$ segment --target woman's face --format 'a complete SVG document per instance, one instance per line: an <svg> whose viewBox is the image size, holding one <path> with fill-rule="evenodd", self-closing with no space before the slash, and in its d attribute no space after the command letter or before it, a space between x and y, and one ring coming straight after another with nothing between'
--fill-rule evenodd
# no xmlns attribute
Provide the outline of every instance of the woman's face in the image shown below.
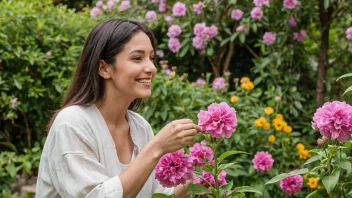
<svg viewBox="0 0 352 198"><path fill-rule="evenodd" d="M115 70L110 66L111 72L111 76L113 87L118 93L118 95L132 99L139 98L145 98L151 96L151 82L156 73L157 70L154 64L154 59L155 57L153 48L150 39L144 32L140 31L134 34L129 42L124 45L123 51L116 55L115 60Z"/></svg>

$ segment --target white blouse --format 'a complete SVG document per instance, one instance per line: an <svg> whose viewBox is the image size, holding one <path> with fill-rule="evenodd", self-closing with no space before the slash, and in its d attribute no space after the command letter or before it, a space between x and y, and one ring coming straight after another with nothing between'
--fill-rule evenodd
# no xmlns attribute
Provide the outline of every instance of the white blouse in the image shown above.
<svg viewBox="0 0 352 198"><path fill-rule="evenodd" d="M114 142L103 117L95 104L89 107L77 106L71 106L64 109L58 114L51 128L45 143L40 163L38 177L36 193L36 197L41 198L61 197L68 198L72 197L75 198L83 197L92 198L106 198L104 197L118 198L123 196L123 190L121 182L118 176L129 165L124 165L119 162ZM148 122L138 114L128 110L127 117L129 123L131 136L135 147L131 161L131 163L141 150L153 137L153 132ZM137 196L139 198L150 198L153 193L162 193L169 194L173 193L173 188L163 188L155 178L154 170Z"/></svg>

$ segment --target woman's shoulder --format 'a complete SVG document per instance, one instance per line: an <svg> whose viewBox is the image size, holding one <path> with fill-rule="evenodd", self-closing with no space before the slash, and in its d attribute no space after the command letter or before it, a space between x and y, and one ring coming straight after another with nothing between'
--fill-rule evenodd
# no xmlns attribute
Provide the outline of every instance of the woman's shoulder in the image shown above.
<svg viewBox="0 0 352 198"><path fill-rule="evenodd" d="M73 105L71 106L66 107L59 112L56 117L53 124L54 125L56 126L64 124L74 125L78 125L84 123L88 123L91 116L90 110L91 112L91 107L89 106Z"/></svg>

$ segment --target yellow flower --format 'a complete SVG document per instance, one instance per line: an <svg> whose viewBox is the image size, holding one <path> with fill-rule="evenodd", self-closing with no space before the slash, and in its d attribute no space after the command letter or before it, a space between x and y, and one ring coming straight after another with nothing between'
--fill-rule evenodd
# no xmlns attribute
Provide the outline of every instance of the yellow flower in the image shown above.
<svg viewBox="0 0 352 198"><path fill-rule="evenodd" d="M245 83L243 83L242 82L241 87L246 90L248 90L248 91L253 89L254 87L254 86L253 82L249 81Z"/></svg>
<svg viewBox="0 0 352 198"><path fill-rule="evenodd" d="M231 98L231 102L234 103L236 103L238 100L238 96L232 96Z"/></svg>
<svg viewBox="0 0 352 198"><path fill-rule="evenodd" d="M275 140L276 139L274 135L270 135L268 138L268 142L273 143Z"/></svg>
<svg viewBox="0 0 352 198"><path fill-rule="evenodd" d="M308 181L307 185L311 188L314 189L318 187L318 183L319 179L317 176L317 178L311 177L313 178L309 178Z"/></svg>
<svg viewBox="0 0 352 198"><path fill-rule="evenodd" d="M255 126L258 127L263 127L263 126L267 121L265 117L261 117L257 119L256 119L254 123Z"/></svg>
<svg viewBox="0 0 352 198"><path fill-rule="evenodd" d="M296 146L297 150L304 150L305 148L305 147L302 143L298 143Z"/></svg>
<svg viewBox="0 0 352 198"><path fill-rule="evenodd" d="M274 120L274 126L276 131L278 131L282 130L285 124L286 123L280 120Z"/></svg>
<svg viewBox="0 0 352 198"><path fill-rule="evenodd" d="M283 120L283 115L281 114L276 114L275 119L276 120Z"/></svg>
<svg viewBox="0 0 352 198"><path fill-rule="evenodd" d="M305 150L298 150L298 152L297 152L299 156L299 159L307 159L311 157L311 155L307 149L303 149Z"/></svg>
<svg viewBox="0 0 352 198"><path fill-rule="evenodd" d="M171 72L170 77L171 78L173 78L174 77L176 73L175 72Z"/></svg>
<svg viewBox="0 0 352 198"><path fill-rule="evenodd" d="M264 109L266 110L264 110L267 115L271 115L274 111L275 110L271 107L269 106Z"/></svg>
<svg viewBox="0 0 352 198"><path fill-rule="evenodd" d="M307 179L308 175L309 174L306 174L302 177L305 179Z"/></svg>
<svg viewBox="0 0 352 198"><path fill-rule="evenodd" d="M268 130L270 129L270 123L269 122L265 122L263 125L263 129Z"/></svg>
<svg viewBox="0 0 352 198"><path fill-rule="evenodd" d="M285 126L284 125L283 130L285 133L290 134L292 131L292 127L290 126Z"/></svg>
<svg viewBox="0 0 352 198"><path fill-rule="evenodd" d="M246 77L242 77L240 80L240 83L246 83L250 81L250 78Z"/></svg>

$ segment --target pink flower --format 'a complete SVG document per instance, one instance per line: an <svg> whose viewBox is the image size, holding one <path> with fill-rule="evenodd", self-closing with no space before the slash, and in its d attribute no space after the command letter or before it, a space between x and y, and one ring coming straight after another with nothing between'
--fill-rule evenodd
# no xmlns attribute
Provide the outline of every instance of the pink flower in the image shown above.
<svg viewBox="0 0 352 198"><path fill-rule="evenodd" d="M252 9L251 13L251 17L254 19L256 19L261 20L261 19L263 16L263 12L260 7L256 7Z"/></svg>
<svg viewBox="0 0 352 198"><path fill-rule="evenodd" d="M264 36L263 37L264 43L268 46L274 43L276 39L276 33L270 32L265 32Z"/></svg>
<svg viewBox="0 0 352 198"><path fill-rule="evenodd" d="M206 24L204 23L199 23L195 24L195 25L193 29L193 33L197 36L202 36L204 33L206 26Z"/></svg>
<svg viewBox="0 0 352 198"><path fill-rule="evenodd" d="M265 5L269 6L269 0L253 0L253 2L257 7L261 7L261 6Z"/></svg>
<svg viewBox="0 0 352 198"><path fill-rule="evenodd" d="M174 20L175 19L171 16L165 16L165 20L168 22L170 22Z"/></svg>
<svg viewBox="0 0 352 198"><path fill-rule="evenodd" d="M161 50L157 50L156 53L157 56L161 58L165 57L164 56L164 52Z"/></svg>
<svg viewBox="0 0 352 198"><path fill-rule="evenodd" d="M284 193L288 194L289 195L295 194L295 193L300 191L300 190L303 185L303 177L300 175L295 175L286 178L280 181L280 187Z"/></svg>
<svg viewBox="0 0 352 198"><path fill-rule="evenodd" d="M197 49L203 50L204 48L205 50L205 44L203 40L204 39L199 36L197 36L193 38L192 41L193 46Z"/></svg>
<svg viewBox="0 0 352 198"><path fill-rule="evenodd" d="M101 8L95 7L90 10L90 15L93 17L95 17L102 14L101 10L99 9Z"/></svg>
<svg viewBox="0 0 352 198"><path fill-rule="evenodd" d="M157 16L156 12L154 11L148 11L145 16L147 20L155 20Z"/></svg>
<svg viewBox="0 0 352 198"><path fill-rule="evenodd" d="M167 35L169 36L167 37L175 37L179 36L182 32L182 30L180 26L178 25L173 25L169 27Z"/></svg>
<svg viewBox="0 0 352 198"><path fill-rule="evenodd" d="M157 3L155 4L159 3L159 0L152 0L152 3Z"/></svg>
<svg viewBox="0 0 352 198"><path fill-rule="evenodd" d="M226 71L225 73L224 71L224 76L230 76L231 74L231 72L230 71Z"/></svg>
<svg viewBox="0 0 352 198"><path fill-rule="evenodd" d="M170 50L174 53L177 53L179 51L180 47L180 43L179 39L178 39L174 37L173 37L169 39L168 46Z"/></svg>
<svg viewBox="0 0 352 198"><path fill-rule="evenodd" d="M270 154L268 152L260 151L261 152L257 152L252 161L255 170L262 172L270 170L272 168L274 161L274 160Z"/></svg>
<svg viewBox="0 0 352 198"><path fill-rule="evenodd" d="M109 0L107 3L107 10L110 11L113 9L114 5L114 1L113 0Z"/></svg>
<svg viewBox="0 0 352 198"><path fill-rule="evenodd" d="M202 86L206 85L206 81L204 79L200 78L198 78L195 84L198 85Z"/></svg>
<svg viewBox="0 0 352 198"><path fill-rule="evenodd" d="M96 3L96 7L102 7L103 5L103 1L99 0L101 1L99 1Z"/></svg>
<svg viewBox="0 0 352 198"><path fill-rule="evenodd" d="M318 138L317 140L317 144L320 146L323 146L324 145L324 141L322 139Z"/></svg>
<svg viewBox="0 0 352 198"><path fill-rule="evenodd" d="M174 16L185 16L186 14L187 9L185 4L184 4L180 2L176 2L173 7L172 11Z"/></svg>
<svg viewBox="0 0 352 198"><path fill-rule="evenodd" d="M226 103L225 102L221 102L220 104L214 103L212 104L208 107L208 111L203 111L201 110L198 114L198 124L203 132L209 133L212 137L221 138L225 137L227 138L231 137L232 134L235 130L237 126L237 122L236 113L235 109L231 107Z"/></svg>
<svg viewBox="0 0 352 198"><path fill-rule="evenodd" d="M284 0L283 4L284 8L290 9L294 9L297 5L298 4L298 0Z"/></svg>
<svg viewBox="0 0 352 198"><path fill-rule="evenodd" d="M218 32L218 30L216 26L214 25L209 26L211 27L205 27L204 32L204 36L205 34L208 38L212 38L216 36L217 36Z"/></svg>
<svg viewBox="0 0 352 198"><path fill-rule="evenodd" d="M119 7L119 9L122 10L120 11L125 10L131 7L130 2L126 0L124 1L122 1Z"/></svg>
<svg viewBox="0 0 352 198"><path fill-rule="evenodd" d="M297 24L294 17L292 15L288 20L288 24L292 27L296 27L297 25Z"/></svg>
<svg viewBox="0 0 352 198"><path fill-rule="evenodd" d="M209 147L205 145L207 144L203 141L200 143L196 143L189 149L190 153L190 156L193 161L193 164L196 166L202 166L206 164L206 159L209 163L210 162L213 160L214 154L213 150Z"/></svg>
<svg viewBox="0 0 352 198"><path fill-rule="evenodd" d="M306 35L306 34L305 30L301 30L300 32L294 32L293 35L293 39L297 41L303 41L305 39Z"/></svg>
<svg viewBox="0 0 352 198"><path fill-rule="evenodd" d="M237 27L236 30L238 32L245 32L246 34L247 31L244 26L241 25Z"/></svg>
<svg viewBox="0 0 352 198"><path fill-rule="evenodd" d="M346 33L345 31L347 39L352 40L352 27L348 27L350 28L347 28Z"/></svg>
<svg viewBox="0 0 352 198"><path fill-rule="evenodd" d="M281 96L275 96L275 101L279 101L277 102L281 101L282 97L281 99Z"/></svg>
<svg viewBox="0 0 352 198"><path fill-rule="evenodd" d="M242 11L239 9L235 9L233 10L232 10L231 14L231 18L235 20L240 20L241 19L243 15L243 11Z"/></svg>
<svg viewBox="0 0 352 198"><path fill-rule="evenodd" d="M224 78L222 77L219 77L215 78L213 82L212 89L215 90L222 89L226 87L226 83Z"/></svg>
<svg viewBox="0 0 352 198"><path fill-rule="evenodd" d="M208 182L209 183L214 187L215 187L215 183L214 176L210 173L204 170L202 172L202 176L208 183L206 182L202 179L195 176L193 178L193 183L196 184L200 184L206 187L207 189L209 186ZM219 186L223 186L223 185L227 184L226 177L226 172L223 170L219 173L218 178L218 182Z"/></svg>
<svg viewBox="0 0 352 198"><path fill-rule="evenodd" d="M160 3L159 6L159 12L163 13L166 12L167 8L167 5L164 3Z"/></svg>
<svg viewBox="0 0 352 198"><path fill-rule="evenodd" d="M313 128L319 129L321 134L328 139L336 139L340 142L346 141L352 134L352 106L344 102L334 101L332 102L326 102L322 107L318 108L314 114L313 120L312 124Z"/></svg>
<svg viewBox="0 0 352 198"><path fill-rule="evenodd" d="M202 8L204 3L202 2L197 3L199 4L193 4L193 11L198 14L201 14L202 12Z"/></svg>
<svg viewBox="0 0 352 198"><path fill-rule="evenodd" d="M159 161L155 168L155 177L160 183L163 187L172 187L176 186L180 184L185 184L187 180L191 179L193 175L194 169L193 165L193 161L189 156L185 155L183 150L180 150L180 151L169 153L163 156Z"/></svg>
<svg viewBox="0 0 352 198"><path fill-rule="evenodd" d="M16 98L12 98L10 101L12 109L13 108L15 108L15 105L18 100L17 96Z"/></svg>

